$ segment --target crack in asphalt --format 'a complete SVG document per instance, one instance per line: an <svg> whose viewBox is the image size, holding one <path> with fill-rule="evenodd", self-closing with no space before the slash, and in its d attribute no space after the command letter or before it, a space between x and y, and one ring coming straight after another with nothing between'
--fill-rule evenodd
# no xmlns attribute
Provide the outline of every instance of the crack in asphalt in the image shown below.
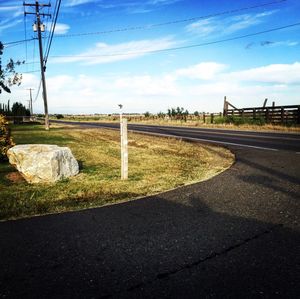
<svg viewBox="0 0 300 299"><path fill-rule="evenodd" d="M140 288L144 286L149 285L156 281L165 279L173 275L183 271L189 269L196 267L201 264L218 257L225 255L230 252L245 245L246 244L251 242L273 232L278 228L283 227L283 224L276 224L269 229L261 232L251 237L241 240L235 244L228 247L218 252L213 252L207 256L196 261L192 263L186 264L176 269L161 273L157 274L155 278L147 281L136 284L126 289L116 292L116 293L103 296L99 297L102 299L106 298L110 298L113 296L126 292L130 292Z"/></svg>

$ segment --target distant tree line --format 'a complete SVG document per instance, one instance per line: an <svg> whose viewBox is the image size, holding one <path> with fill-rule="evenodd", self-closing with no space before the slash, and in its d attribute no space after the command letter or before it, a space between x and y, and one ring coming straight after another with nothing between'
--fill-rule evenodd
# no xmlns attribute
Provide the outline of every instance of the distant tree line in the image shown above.
<svg viewBox="0 0 300 299"><path fill-rule="evenodd" d="M167 113L161 112L157 113L157 117L163 119L167 117L170 119L181 120L187 121L187 119L189 115L193 115L197 117L199 117L201 113L197 111L193 112L195 113L190 114L188 110L182 107L178 107L174 108L169 108L167 111ZM152 115L148 111L144 113L144 116L147 118L151 117Z"/></svg>
<svg viewBox="0 0 300 299"><path fill-rule="evenodd" d="M30 110L25 107L22 103L16 102L10 107L10 101L8 101L7 104L4 104L0 103L0 114L1 114L5 116L30 116Z"/></svg>

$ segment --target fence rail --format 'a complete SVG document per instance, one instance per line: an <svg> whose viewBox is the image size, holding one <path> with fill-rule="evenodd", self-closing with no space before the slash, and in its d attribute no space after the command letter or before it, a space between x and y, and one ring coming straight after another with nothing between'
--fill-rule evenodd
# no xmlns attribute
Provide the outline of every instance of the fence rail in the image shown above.
<svg viewBox="0 0 300 299"><path fill-rule="evenodd" d="M257 107L237 109L238 108L228 109L224 109L224 116L232 116L255 119L259 118L263 118L266 123L283 124L287 124L291 123L300 124L300 105L291 105L287 106L277 106Z"/></svg>
<svg viewBox="0 0 300 299"><path fill-rule="evenodd" d="M15 123L13 124L18 124L28 122L30 122L34 120L34 117L30 116L5 116L5 118L9 121Z"/></svg>

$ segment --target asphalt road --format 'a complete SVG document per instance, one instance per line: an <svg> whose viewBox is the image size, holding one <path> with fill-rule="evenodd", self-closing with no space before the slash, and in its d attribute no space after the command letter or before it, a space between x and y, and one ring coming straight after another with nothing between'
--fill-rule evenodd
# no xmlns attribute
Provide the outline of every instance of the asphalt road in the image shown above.
<svg viewBox="0 0 300 299"><path fill-rule="evenodd" d="M256 148L274 150L283 150L297 152L300 154L300 134L290 133L282 133L260 132L244 131L206 128L195 128L181 127L163 126L145 125L129 124L128 129L133 131L165 136L169 136L180 137L187 140L206 142L228 146L237 146L251 148ZM93 123L73 122L51 121L54 122L78 125L86 127L101 127L119 129L119 124L115 123Z"/></svg>
<svg viewBox="0 0 300 299"><path fill-rule="evenodd" d="M239 138L239 145L226 144L236 155L236 162L230 169L207 181L183 187L157 195L121 204L83 211L53 215L0 223L0 298L300 298L300 237L299 226L300 170L299 135L276 135L277 138L248 137L257 140L243 144ZM189 130L188 137L203 138L197 130ZM248 147L257 145L259 139L263 147L277 150ZM175 128L176 132L185 132L186 129ZM168 135L165 128L159 128Z"/></svg>

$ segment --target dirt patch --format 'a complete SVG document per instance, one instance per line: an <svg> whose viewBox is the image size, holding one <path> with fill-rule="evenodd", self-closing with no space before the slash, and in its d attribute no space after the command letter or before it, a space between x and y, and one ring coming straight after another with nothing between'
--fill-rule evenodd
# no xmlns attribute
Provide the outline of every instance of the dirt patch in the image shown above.
<svg viewBox="0 0 300 299"><path fill-rule="evenodd" d="M20 173L16 171L17 172L11 172L9 173L5 176L7 180L8 180L13 183L17 183L24 182L25 180Z"/></svg>

